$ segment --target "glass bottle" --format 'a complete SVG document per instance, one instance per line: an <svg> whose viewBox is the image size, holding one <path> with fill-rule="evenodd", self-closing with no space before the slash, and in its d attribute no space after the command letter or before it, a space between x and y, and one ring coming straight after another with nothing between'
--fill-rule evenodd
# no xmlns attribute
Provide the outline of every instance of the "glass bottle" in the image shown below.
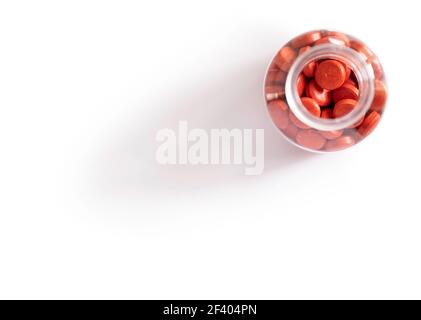
<svg viewBox="0 0 421 320"><path fill-rule="evenodd" d="M381 119L385 108L387 97L387 86L382 66L376 55L361 41L349 35L335 31L325 30L315 30L301 35L293 39L280 49L270 64L266 74L264 91L266 105L273 122L280 131L290 142L303 149L315 152L329 152L342 150L350 147L365 139L375 128ZM345 78L338 79L338 74ZM331 64L334 68L329 68Z"/></svg>

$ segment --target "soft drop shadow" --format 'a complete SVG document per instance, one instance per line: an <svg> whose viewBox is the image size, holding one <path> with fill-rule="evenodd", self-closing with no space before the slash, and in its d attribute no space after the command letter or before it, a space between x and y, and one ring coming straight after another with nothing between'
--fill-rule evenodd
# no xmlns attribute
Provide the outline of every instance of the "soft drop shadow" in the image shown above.
<svg viewBox="0 0 421 320"><path fill-rule="evenodd" d="M133 118L129 128L124 130L125 134L117 134L91 167L95 167L95 188L107 193L122 195L133 192L137 195L160 195L167 192L185 192L214 187L223 187L230 183L250 183L260 179L278 175L290 169L297 163L309 158L313 155L303 151L288 143L281 135L271 122L263 102L262 86L268 60L265 58L231 70L225 70L223 74L210 74L204 77L203 73L197 82L185 84L177 95L171 96L166 95L158 98L154 107L158 115L146 119L141 115ZM158 130L164 128L177 130L179 121L188 121L189 129L200 128L207 130L214 128L265 129L265 168L262 176L245 176L244 171L245 165L159 165L154 158L158 143L155 139Z"/></svg>

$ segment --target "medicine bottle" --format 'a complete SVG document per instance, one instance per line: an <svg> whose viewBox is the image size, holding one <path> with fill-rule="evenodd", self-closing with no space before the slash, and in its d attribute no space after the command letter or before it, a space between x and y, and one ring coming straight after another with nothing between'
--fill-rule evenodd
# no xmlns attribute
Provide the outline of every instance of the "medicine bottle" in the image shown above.
<svg viewBox="0 0 421 320"><path fill-rule="evenodd" d="M265 101L272 121L284 136L292 143L306 150L316 152L330 152L346 149L360 142L373 132L382 117L387 99L387 85L382 66L378 58L363 42L349 35L335 31L325 30L315 30L301 35L291 40L279 50L271 62L266 73L264 89Z"/></svg>

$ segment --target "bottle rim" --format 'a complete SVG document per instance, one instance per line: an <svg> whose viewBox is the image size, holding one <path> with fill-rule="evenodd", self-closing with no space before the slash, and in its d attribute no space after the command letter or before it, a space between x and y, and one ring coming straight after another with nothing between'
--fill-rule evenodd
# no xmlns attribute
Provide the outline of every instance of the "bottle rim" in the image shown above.
<svg viewBox="0 0 421 320"><path fill-rule="evenodd" d="M304 53L297 58L292 65L288 73L285 86L285 91L286 99L291 111L302 122L311 128L323 131L332 131L341 130L350 127L359 121L366 113L369 109L374 99L375 79L374 73L372 68L363 55L345 46L341 46L333 44L324 44L313 47ZM342 62L348 65L353 71L357 79L359 87L359 96L356 107L348 114L342 117L333 119L326 119L314 116L303 106L297 88L297 83L299 75L307 64L322 59L334 59Z"/></svg>

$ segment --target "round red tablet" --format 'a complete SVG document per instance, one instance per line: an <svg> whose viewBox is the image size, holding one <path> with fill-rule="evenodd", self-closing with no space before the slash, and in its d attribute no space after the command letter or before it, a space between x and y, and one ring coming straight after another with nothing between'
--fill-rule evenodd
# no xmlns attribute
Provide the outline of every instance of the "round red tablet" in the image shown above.
<svg viewBox="0 0 421 320"><path fill-rule="evenodd" d="M340 61L334 60L326 60L318 64L315 74L315 79L318 85L323 88L329 90L333 90L338 88L342 86L346 79L347 71L344 65Z"/></svg>

